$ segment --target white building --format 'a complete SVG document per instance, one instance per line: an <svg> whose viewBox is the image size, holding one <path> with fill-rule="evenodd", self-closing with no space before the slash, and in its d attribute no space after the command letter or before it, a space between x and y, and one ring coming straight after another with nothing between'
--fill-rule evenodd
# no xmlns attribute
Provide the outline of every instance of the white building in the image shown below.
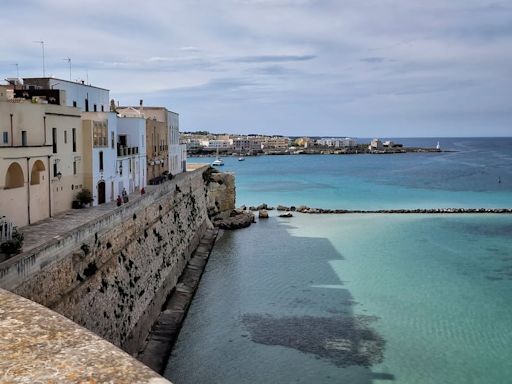
<svg viewBox="0 0 512 384"><path fill-rule="evenodd" d="M77 107L83 112L107 112L110 110L109 99L109 90L85 84L83 81L79 82L75 82L51 77L45 77L41 78L23 78L23 86L28 92L32 91L36 93L41 90L65 90L65 99L59 103L62 105Z"/></svg>
<svg viewBox="0 0 512 384"><path fill-rule="evenodd" d="M224 149L231 149L233 144L233 140L231 139L212 139L214 140L209 140L203 141L203 145L210 149L217 149L215 148Z"/></svg>
<svg viewBox="0 0 512 384"><path fill-rule="evenodd" d="M179 114L168 110L169 138L169 172L173 175L186 171L186 145L180 144L179 121Z"/></svg>
<svg viewBox="0 0 512 384"><path fill-rule="evenodd" d="M377 138L376 138L372 140L369 146L369 149L372 150L379 150L383 149L383 144L381 140Z"/></svg>
<svg viewBox="0 0 512 384"><path fill-rule="evenodd" d="M317 141L318 146L319 145L338 148L351 148L357 146L357 141L351 138L323 138L318 140Z"/></svg>
<svg viewBox="0 0 512 384"><path fill-rule="evenodd" d="M117 165L118 175L117 179L118 185L118 191L125 189L127 193L132 193L146 186L147 177L146 170L146 123L144 117L118 117L117 122Z"/></svg>

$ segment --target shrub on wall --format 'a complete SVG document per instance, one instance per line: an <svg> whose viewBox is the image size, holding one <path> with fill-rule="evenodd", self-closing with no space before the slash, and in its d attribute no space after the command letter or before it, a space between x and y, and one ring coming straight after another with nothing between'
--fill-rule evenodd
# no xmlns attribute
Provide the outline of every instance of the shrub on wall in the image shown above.
<svg viewBox="0 0 512 384"><path fill-rule="evenodd" d="M89 204L94 201L91 191L87 189L84 189L82 190L76 194L75 198L79 203L81 207L85 206L85 205Z"/></svg>
<svg viewBox="0 0 512 384"><path fill-rule="evenodd" d="M0 248L3 253L9 256L11 256L17 254L21 251L23 243L24 237L24 236L20 231L19 233L15 227L12 234L12 239L0 244Z"/></svg>

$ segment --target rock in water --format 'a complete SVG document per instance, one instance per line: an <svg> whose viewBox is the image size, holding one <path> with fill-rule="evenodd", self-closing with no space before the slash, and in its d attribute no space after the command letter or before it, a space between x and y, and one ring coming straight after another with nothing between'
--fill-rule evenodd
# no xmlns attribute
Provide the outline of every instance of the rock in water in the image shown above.
<svg viewBox="0 0 512 384"><path fill-rule="evenodd" d="M288 218L293 217L293 216L292 212L288 212L290 211L286 212L282 214L279 215L279 217Z"/></svg>
<svg viewBox="0 0 512 384"><path fill-rule="evenodd" d="M264 219L269 218L268 211L264 209L260 209L262 210L259 210L259 218L261 219L266 218Z"/></svg>

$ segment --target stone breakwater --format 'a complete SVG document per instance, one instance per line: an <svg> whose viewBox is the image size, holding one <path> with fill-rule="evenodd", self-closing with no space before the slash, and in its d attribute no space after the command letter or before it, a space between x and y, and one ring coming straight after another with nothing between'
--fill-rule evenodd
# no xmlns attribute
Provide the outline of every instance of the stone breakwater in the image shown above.
<svg viewBox="0 0 512 384"><path fill-rule="evenodd" d="M264 203L257 206L252 206L248 208L242 205L241 209L251 211L272 210L277 209L277 211L296 212L311 214L350 214L354 213L361 214L462 214L467 213L472 214L481 213L504 214L512 214L512 208L442 208L420 209L394 209L372 210L358 210L312 208L304 205L298 206L289 206L279 205L275 208Z"/></svg>

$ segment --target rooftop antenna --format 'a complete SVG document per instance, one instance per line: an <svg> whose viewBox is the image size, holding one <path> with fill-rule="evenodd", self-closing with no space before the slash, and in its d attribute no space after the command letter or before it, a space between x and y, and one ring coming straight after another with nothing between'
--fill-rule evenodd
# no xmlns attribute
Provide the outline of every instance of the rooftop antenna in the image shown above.
<svg viewBox="0 0 512 384"><path fill-rule="evenodd" d="M19 64L17 63L13 64L16 66L17 77L19 80Z"/></svg>
<svg viewBox="0 0 512 384"><path fill-rule="evenodd" d="M33 41L33 43L36 43L41 44L42 50L42 57L43 73L43 77L47 77L45 75L45 53L44 46L45 42L43 41Z"/></svg>
<svg viewBox="0 0 512 384"><path fill-rule="evenodd" d="M86 84L89 85L88 70L86 70Z"/></svg>
<svg viewBox="0 0 512 384"><path fill-rule="evenodd" d="M66 61L67 61L69 65L69 78L70 82L72 80L71 67L71 58L69 57L62 59Z"/></svg>

